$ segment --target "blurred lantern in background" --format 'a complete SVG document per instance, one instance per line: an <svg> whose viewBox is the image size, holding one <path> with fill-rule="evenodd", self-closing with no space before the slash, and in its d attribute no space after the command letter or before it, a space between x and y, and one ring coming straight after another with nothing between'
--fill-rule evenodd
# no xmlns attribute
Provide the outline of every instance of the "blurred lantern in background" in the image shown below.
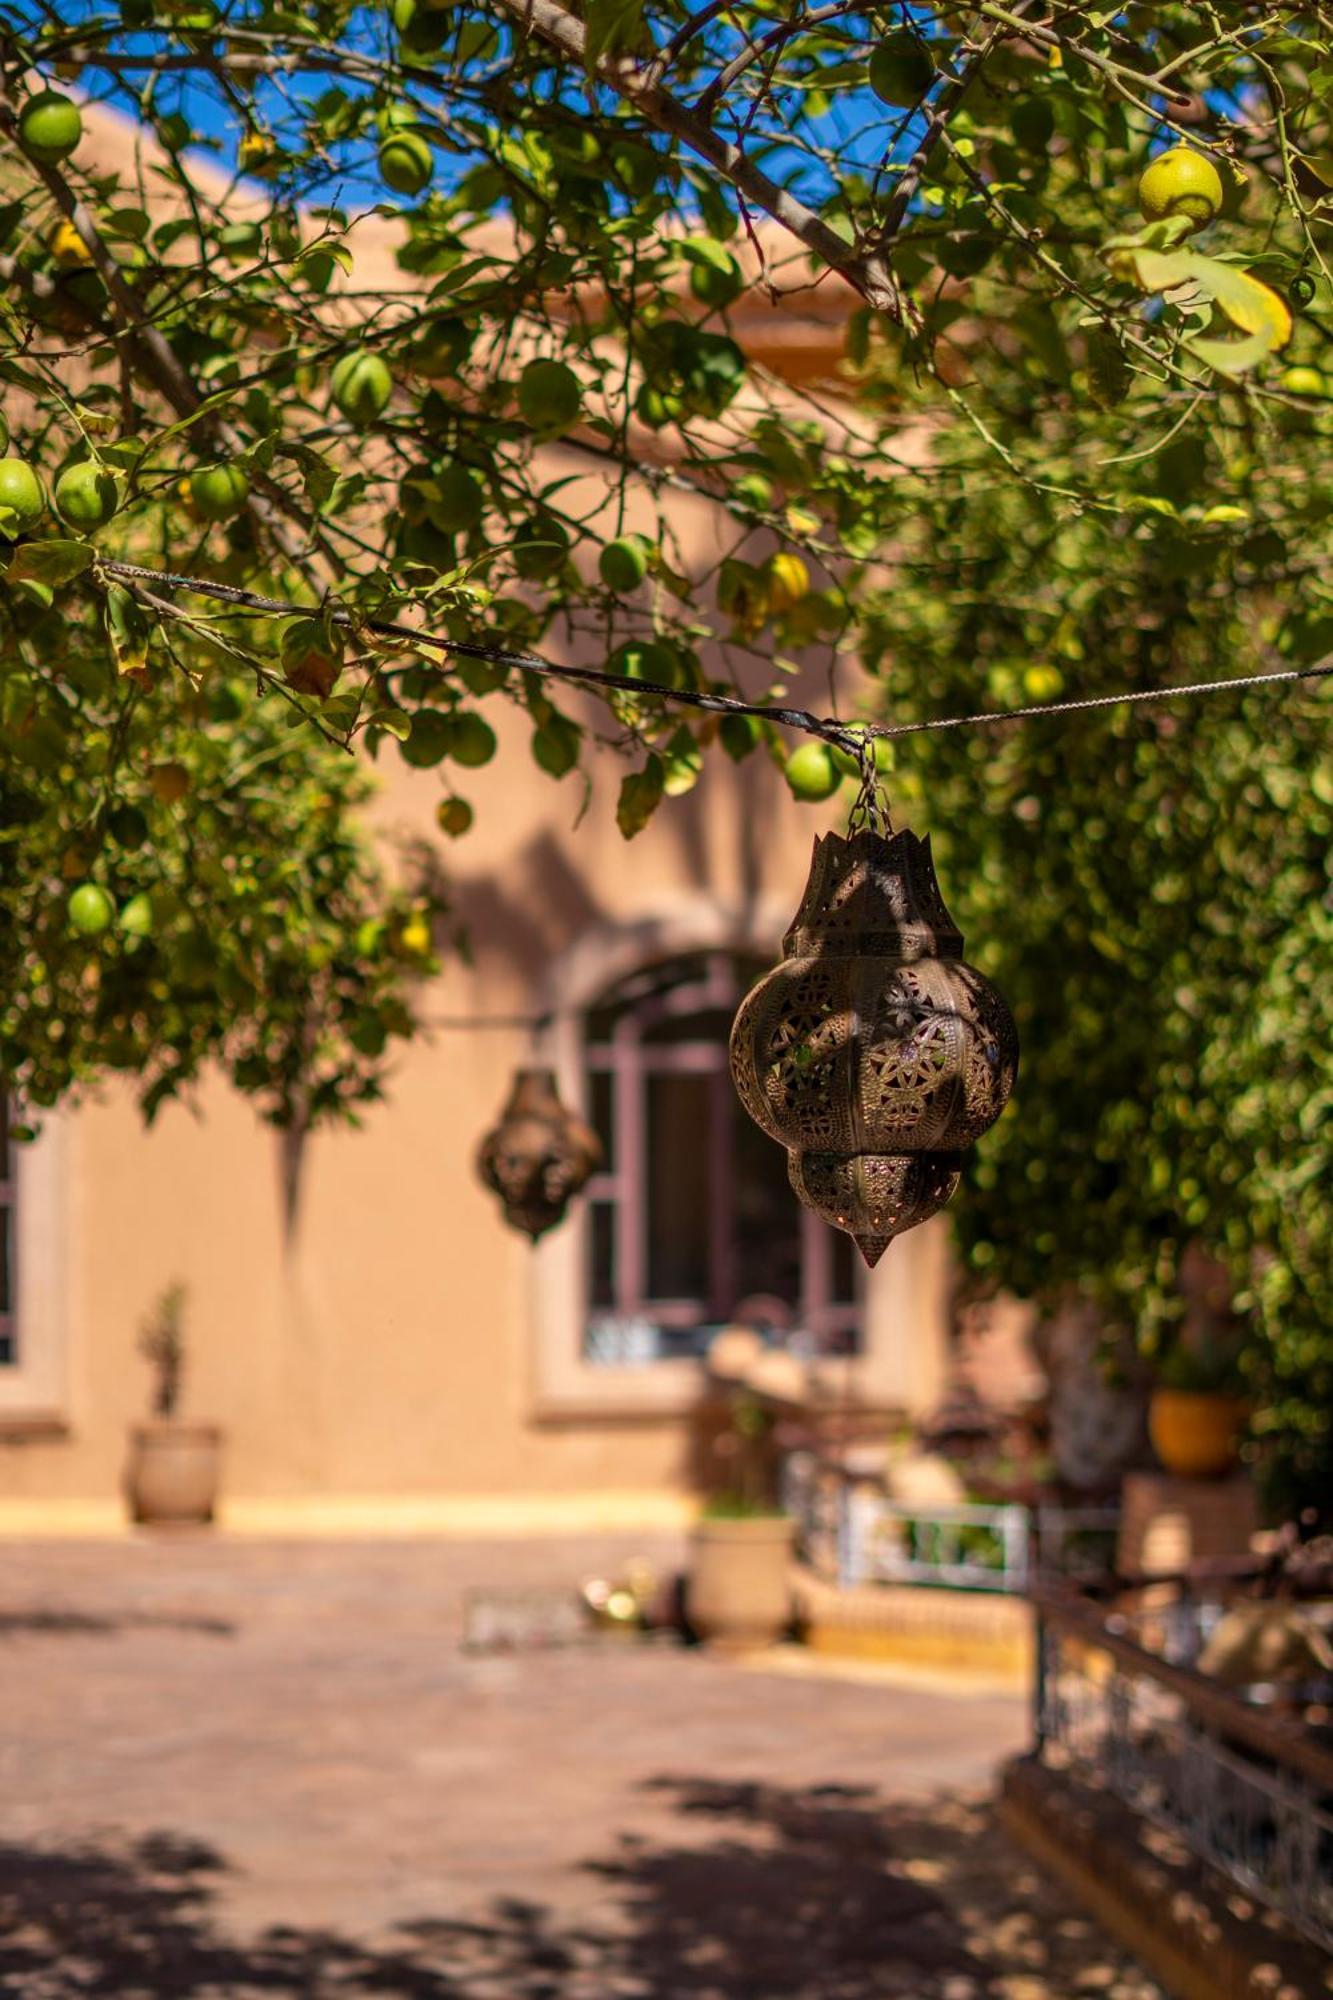
<svg viewBox="0 0 1333 2000"><path fill-rule="evenodd" d="M480 1179L500 1197L506 1222L535 1239L562 1220L569 1200L582 1189L602 1160L602 1148L595 1133L560 1101L553 1071L545 1067L518 1069L498 1125L482 1140L477 1161Z"/></svg>

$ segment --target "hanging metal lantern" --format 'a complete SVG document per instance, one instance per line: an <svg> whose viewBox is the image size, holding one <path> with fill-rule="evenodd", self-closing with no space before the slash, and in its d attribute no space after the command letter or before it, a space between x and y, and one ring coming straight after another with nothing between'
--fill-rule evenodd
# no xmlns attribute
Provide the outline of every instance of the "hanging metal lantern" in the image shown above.
<svg viewBox="0 0 1333 2000"><path fill-rule="evenodd" d="M580 1191L601 1163L603 1150L595 1133L560 1101L553 1072L549 1068L531 1067L517 1070L498 1125L481 1141L476 1165L483 1182L500 1196L506 1221L535 1240L563 1218L569 1200Z"/></svg>
<svg viewBox="0 0 1333 2000"><path fill-rule="evenodd" d="M871 824L849 834L818 837L803 901L783 942L783 962L760 980L739 1006L730 1041L732 1075L742 1103L761 1128L788 1150L790 1181L801 1201L854 1238L868 1266L874 1266L892 1239L940 1210L957 1187L964 1151L1000 1116L1012 1090L1019 1058L1016 1030L1005 1000L977 971L962 962L963 939L943 903L926 837L877 830L878 811L871 807Z"/></svg>

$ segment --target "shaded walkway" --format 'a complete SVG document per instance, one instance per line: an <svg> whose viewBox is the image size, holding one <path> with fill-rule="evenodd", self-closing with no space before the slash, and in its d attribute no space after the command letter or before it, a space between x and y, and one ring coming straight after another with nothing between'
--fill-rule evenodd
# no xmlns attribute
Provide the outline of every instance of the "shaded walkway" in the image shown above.
<svg viewBox="0 0 1333 2000"><path fill-rule="evenodd" d="M1033 1873L976 1801L992 1761L1023 1737L1021 1705L743 1673L700 1655L615 1642L501 1660L468 1658L457 1647L460 1593L480 1576L526 1584L602 1566L615 1550L565 1545L296 1548L197 1543L0 1550L0 1993L30 2000L384 1996L386 2000L910 2000L1147 2000L1158 1991Z"/></svg>

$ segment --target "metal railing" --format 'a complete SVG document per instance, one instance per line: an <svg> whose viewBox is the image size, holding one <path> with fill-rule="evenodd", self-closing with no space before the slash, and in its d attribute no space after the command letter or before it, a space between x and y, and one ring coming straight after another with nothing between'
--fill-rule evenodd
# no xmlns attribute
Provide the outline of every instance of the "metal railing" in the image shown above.
<svg viewBox="0 0 1333 2000"><path fill-rule="evenodd" d="M796 1466L784 1481L784 1501L799 1523L803 1546L811 1564L846 1588L877 1582L1023 1594L1040 1576L1099 1576L1111 1570L1119 1511L1105 1507L1072 1507L1046 1502L1034 1508L1022 1503L961 1503L954 1505L911 1505L893 1500L872 1484L847 1481L821 1485Z"/></svg>
<svg viewBox="0 0 1333 2000"><path fill-rule="evenodd" d="M1033 1713L1037 1755L1048 1768L1082 1774L1149 1820L1178 1836L1194 1856L1273 1909L1324 1949L1333 1949L1333 1749L1322 1744L1296 1715L1267 1712L1188 1666L1163 1658L1128 1635L1128 1619L1076 1600L1065 1602L1041 1594Z"/></svg>

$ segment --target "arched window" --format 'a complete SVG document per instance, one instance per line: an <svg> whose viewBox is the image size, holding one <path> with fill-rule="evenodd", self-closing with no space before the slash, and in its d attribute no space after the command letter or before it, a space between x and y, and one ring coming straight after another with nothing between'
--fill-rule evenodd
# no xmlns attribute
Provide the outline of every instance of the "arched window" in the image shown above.
<svg viewBox="0 0 1333 2000"><path fill-rule="evenodd" d="M784 1151L753 1125L736 1098L728 1072L727 1041L736 1005L763 967L727 952L703 952L656 963L621 980L586 1014L584 1051L589 1110L605 1149L605 1168L588 1184L586 1360L624 1364L703 1354L718 1328L737 1321L760 1325L801 1353L848 1354L859 1349L859 1282L852 1242L803 1208L789 1187Z"/></svg>

